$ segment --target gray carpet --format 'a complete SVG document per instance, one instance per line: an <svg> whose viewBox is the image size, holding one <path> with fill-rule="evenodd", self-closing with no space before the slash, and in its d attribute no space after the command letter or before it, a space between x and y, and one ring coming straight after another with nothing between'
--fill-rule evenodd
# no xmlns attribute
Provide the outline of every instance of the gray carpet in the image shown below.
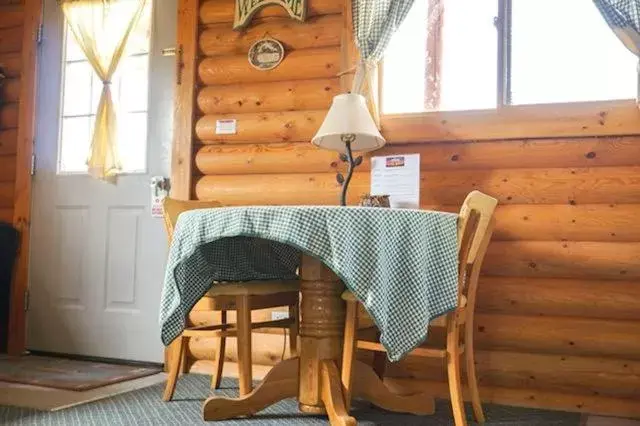
<svg viewBox="0 0 640 426"><path fill-rule="evenodd" d="M161 399L164 383L92 403L52 413L12 407L0 407L0 425L49 425L82 426L98 425L102 426L129 425L195 425L206 424L202 419L201 408L203 399L209 392L209 376L189 375L180 379L172 402L164 403ZM536 410L490 405L486 405L487 426L543 425L548 426L577 426L581 423L579 414ZM390 413L373 408L366 404L356 402L353 413L360 425L435 425L439 426L453 425L449 401L438 401L435 415L423 417ZM213 423L220 426L313 425L328 425L325 417L301 416L297 410L297 403L293 400L285 400L267 409L251 418ZM225 379L219 393L232 396L237 395L237 381L229 379ZM468 414L471 407L467 407Z"/></svg>

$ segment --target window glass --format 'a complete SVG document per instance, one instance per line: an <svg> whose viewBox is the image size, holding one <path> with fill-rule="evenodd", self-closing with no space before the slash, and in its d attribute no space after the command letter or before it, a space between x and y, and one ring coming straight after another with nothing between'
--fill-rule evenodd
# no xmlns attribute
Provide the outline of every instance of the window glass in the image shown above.
<svg viewBox="0 0 640 426"><path fill-rule="evenodd" d="M142 17L130 37L126 52L112 81L111 87L113 99L118 113L119 133L117 143L123 165L123 171L127 173L145 172L146 167L147 145L147 123L149 72L149 58L151 27L151 2L147 2ZM61 128L58 168L60 173L86 173L95 116L103 87L102 83L93 70L71 33L66 30Z"/></svg>
<svg viewBox="0 0 640 426"><path fill-rule="evenodd" d="M636 68L637 58L626 49L607 24L592 1L580 0L513 0L512 39L512 104L554 103L635 98L637 91L638 78Z"/></svg>

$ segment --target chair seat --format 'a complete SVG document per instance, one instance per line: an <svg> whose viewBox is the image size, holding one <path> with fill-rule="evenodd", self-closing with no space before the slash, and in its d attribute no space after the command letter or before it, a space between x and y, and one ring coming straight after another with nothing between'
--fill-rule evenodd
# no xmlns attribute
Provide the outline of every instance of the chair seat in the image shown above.
<svg viewBox="0 0 640 426"><path fill-rule="evenodd" d="M213 285L206 294L207 297L230 296L239 296L246 295L251 296L268 295L289 292L299 292L300 288L300 284L298 280L284 281L273 280L275 281L257 281L235 282L222 282Z"/></svg>
<svg viewBox="0 0 640 426"><path fill-rule="evenodd" d="M433 319L430 323L431 326L440 327L446 327L446 314ZM342 294L342 299L348 302L360 302L353 293L346 289ZM458 309L466 307L467 303L467 297L463 295L461 297L461 301L460 305ZM462 324L464 323L466 318L463 314L460 318Z"/></svg>

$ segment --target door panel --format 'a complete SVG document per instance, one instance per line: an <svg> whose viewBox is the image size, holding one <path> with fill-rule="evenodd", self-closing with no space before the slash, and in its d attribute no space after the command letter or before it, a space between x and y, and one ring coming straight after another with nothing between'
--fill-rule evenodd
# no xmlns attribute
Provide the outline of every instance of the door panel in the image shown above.
<svg viewBox="0 0 640 426"><path fill-rule="evenodd" d="M150 53L149 94L146 173L124 174L114 185L95 180L84 174L59 174L57 170L62 101L64 20L55 0L45 0L36 145L36 173L34 177L30 279L31 306L28 318L28 349L144 361L162 361L163 351L159 336L158 314L166 254L166 238L161 219L151 217L150 194L150 177L155 176L168 176L171 150L175 58L161 56L161 48L175 46L176 0L155 0Z"/></svg>

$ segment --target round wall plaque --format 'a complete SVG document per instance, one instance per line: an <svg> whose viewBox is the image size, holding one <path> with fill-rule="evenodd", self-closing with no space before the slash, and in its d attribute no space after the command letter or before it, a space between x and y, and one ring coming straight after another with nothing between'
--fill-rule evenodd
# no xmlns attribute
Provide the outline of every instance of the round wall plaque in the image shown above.
<svg viewBox="0 0 640 426"><path fill-rule="evenodd" d="M264 71L276 68L282 61L284 57L284 47L279 41L271 38L265 38L255 42L249 49L248 58L250 64L256 69Z"/></svg>

